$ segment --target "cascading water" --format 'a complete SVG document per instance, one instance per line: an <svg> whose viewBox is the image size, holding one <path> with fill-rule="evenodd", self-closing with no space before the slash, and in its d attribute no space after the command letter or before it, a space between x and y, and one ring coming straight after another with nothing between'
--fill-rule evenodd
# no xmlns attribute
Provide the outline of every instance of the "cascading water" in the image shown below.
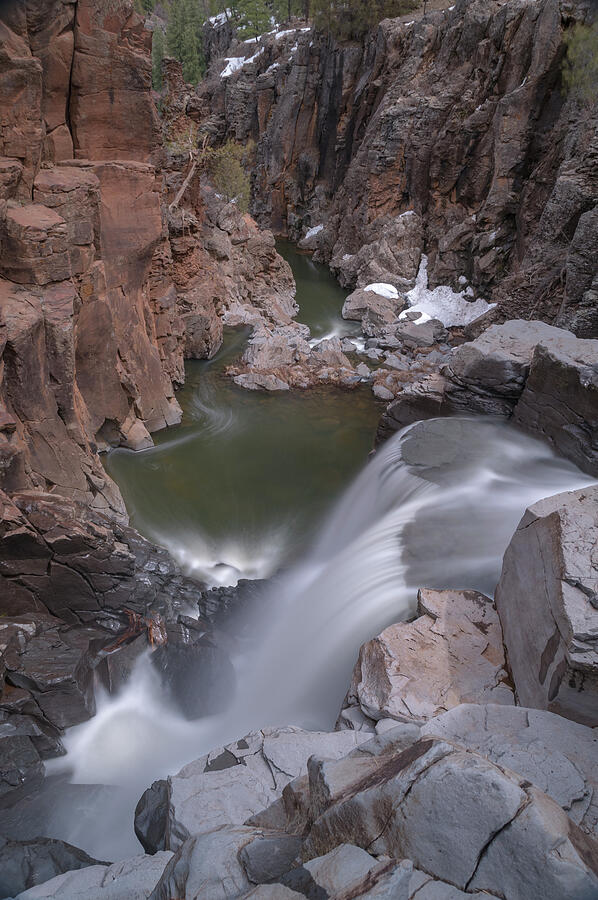
<svg viewBox="0 0 598 900"><path fill-rule="evenodd" d="M233 704L220 715L193 723L185 721L165 702L151 669L143 660L119 697L101 699L96 717L66 734L67 757L53 767L68 767L75 782L117 784L120 790L86 816L84 831L64 824L65 814L53 831L103 858L118 858L138 852L131 828L134 804L147 785L207 751L260 726L290 724L327 729L333 726L360 644L389 624L412 616L418 587L495 589L503 553L525 507L541 497L586 485L591 480L539 442L493 420L457 418L418 423L392 438L371 460L335 508L307 555L278 580L264 599L259 642L237 662L238 688Z"/></svg>

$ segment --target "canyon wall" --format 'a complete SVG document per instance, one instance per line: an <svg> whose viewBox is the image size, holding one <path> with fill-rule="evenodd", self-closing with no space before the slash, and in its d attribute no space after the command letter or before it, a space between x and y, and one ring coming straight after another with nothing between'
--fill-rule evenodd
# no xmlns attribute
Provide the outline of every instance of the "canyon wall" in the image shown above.
<svg viewBox="0 0 598 900"><path fill-rule="evenodd" d="M338 44L331 38L303 28L264 37L259 46L234 43L224 55L249 60L226 78L220 76L224 61L213 61L209 76L188 108L206 133L217 139L257 140L253 210L258 220L299 241L310 228L324 227L306 241L349 287L385 279L404 289L413 285L421 249L429 256L429 284L472 285L476 293L499 303L493 318L539 318L571 328L580 338L598 336L596 263L597 125L591 110L562 92L561 73L566 29L587 17L590 3L559 0L459 0L450 8L382 22L363 44Z"/></svg>

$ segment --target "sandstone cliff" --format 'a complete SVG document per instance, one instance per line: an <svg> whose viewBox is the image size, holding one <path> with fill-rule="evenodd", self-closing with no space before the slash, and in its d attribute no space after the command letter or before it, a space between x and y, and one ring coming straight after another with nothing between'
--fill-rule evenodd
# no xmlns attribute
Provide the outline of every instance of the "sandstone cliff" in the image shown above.
<svg viewBox="0 0 598 900"><path fill-rule="evenodd" d="M304 28L265 37L259 46L235 43L224 54L239 60L236 69L222 78L223 60L212 62L211 76L188 103L189 112L213 139L257 140L253 211L258 220L298 241L311 229L323 226L308 242L348 286L364 286L369 281L389 281L401 289L413 284L422 250L429 256L430 285L447 284L459 289L469 282L478 294L499 302L494 318L533 317L568 326L580 337L598 336L596 305L596 208L598 135L595 114L562 93L560 75L566 29L588 14L589 3L564 0L458 0L451 8L384 21L363 45L343 44Z"/></svg>

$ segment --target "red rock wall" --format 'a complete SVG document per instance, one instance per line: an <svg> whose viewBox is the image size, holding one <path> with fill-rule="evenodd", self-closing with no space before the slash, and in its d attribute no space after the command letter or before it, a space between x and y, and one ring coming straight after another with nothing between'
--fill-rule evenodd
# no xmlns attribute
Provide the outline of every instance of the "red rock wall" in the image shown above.
<svg viewBox="0 0 598 900"><path fill-rule="evenodd" d="M117 488L105 475L96 451L120 443L136 448L151 445L149 432L178 422L180 415L171 380L183 381L183 335L176 308L176 294L168 269L170 249L161 206L162 179L152 164L161 139L151 94L150 37L129 1L108 4L95 0L29 0L24 3L3 2L0 12L0 485L10 490L33 487L65 494L125 517L125 510Z"/></svg>

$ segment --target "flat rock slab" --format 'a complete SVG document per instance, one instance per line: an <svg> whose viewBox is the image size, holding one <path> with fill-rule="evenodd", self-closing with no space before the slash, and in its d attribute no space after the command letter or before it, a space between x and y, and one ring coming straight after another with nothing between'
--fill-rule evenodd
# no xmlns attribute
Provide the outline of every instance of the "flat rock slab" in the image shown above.
<svg viewBox="0 0 598 900"><path fill-rule="evenodd" d="M377 637L362 646L345 703L345 709L358 707L362 714L374 721L388 718L421 720L430 718L464 702L492 702L510 705L514 703L513 693L507 682L501 629L496 609L489 598L475 591L443 591L421 590L418 596L419 617L413 623L399 623L388 628ZM339 727L348 724L347 715L340 714Z"/></svg>

